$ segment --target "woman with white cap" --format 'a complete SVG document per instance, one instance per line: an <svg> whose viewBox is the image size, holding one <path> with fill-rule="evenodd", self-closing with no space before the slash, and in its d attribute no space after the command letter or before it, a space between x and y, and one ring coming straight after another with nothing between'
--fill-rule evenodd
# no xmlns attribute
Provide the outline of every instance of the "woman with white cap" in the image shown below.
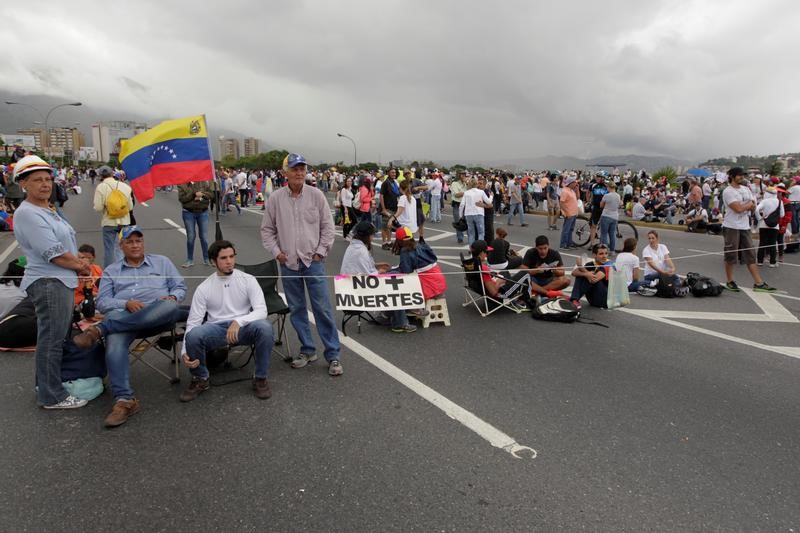
<svg viewBox="0 0 800 533"><path fill-rule="evenodd" d="M27 292L34 304L37 320L36 373L38 405L46 409L70 409L84 406L87 401L69 395L62 385L61 369L63 342L69 331L73 313L74 290L78 283L78 273L89 275L90 263L78 257L75 232L68 222L60 216L49 202L53 186L52 170L49 164L32 154L18 161L14 169L14 178L27 191L27 196L15 213L15 236L27 259L27 266L20 287Z"/></svg>

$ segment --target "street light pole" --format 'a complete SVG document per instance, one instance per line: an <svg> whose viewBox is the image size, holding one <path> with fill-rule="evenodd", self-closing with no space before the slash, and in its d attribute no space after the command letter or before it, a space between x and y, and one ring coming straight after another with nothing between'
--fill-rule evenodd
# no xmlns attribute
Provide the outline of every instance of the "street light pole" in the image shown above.
<svg viewBox="0 0 800 533"><path fill-rule="evenodd" d="M44 114L37 108L29 104L23 102L9 101L5 101L5 105L21 105L32 109L37 112L42 120L42 124L44 125L44 132L42 136L42 149L48 156L46 149L47 147L49 150L49 136L48 125L50 114L56 109L67 106L81 106L82 102L76 102L60 104L53 107L45 114Z"/></svg>
<svg viewBox="0 0 800 533"><path fill-rule="evenodd" d="M57 105L51 108L46 115L45 120L45 134L48 139L48 149L50 148L49 137L49 127L48 129L49 122L49 118L52 112L57 109L62 107L71 106L80 106L83 104L80 102L75 102L71 103L66 103ZM49 155L46 151L44 155Z"/></svg>
<svg viewBox="0 0 800 533"><path fill-rule="evenodd" d="M341 133L337 133L337 136L341 138L345 138L349 140L350 140L353 145L354 153L354 167L358 168L357 167L357 149L355 141L350 137L347 135Z"/></svg>

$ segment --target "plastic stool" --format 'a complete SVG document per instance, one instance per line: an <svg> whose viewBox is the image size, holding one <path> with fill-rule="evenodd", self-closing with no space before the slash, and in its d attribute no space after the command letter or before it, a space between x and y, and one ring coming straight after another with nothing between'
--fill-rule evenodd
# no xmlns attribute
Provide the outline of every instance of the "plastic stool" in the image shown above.
<svg viewBox="0 0 800 533"><path fill-rule="evenodd" d="M446 326L450 326L450 321L446 299L443 296L438 298L433 298L426 301L426 309L428 312L427 316L422 317L422 324L423 328L428 328L431 323L442 323Z"/></svg>

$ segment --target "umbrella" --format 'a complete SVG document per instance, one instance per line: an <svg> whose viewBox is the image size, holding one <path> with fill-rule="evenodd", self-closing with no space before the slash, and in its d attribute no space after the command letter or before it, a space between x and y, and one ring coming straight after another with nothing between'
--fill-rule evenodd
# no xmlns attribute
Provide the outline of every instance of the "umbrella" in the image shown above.
<svg viewBox="0 0 800 533"><path fill-rule="evenodd" d="M691 176L704 177L709 177L713 175L712 171L702 168L692 168L687 171L687 175Z"/></svg>

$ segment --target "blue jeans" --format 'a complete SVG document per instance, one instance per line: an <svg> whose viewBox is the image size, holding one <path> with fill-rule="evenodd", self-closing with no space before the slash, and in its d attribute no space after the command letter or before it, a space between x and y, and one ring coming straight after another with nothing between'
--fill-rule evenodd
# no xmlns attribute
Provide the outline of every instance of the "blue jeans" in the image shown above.
<svg viewBox="0 0 800 533"><path fill-rule="evenodd" d="M144 331L166 327L178 320L186 312L181 310L176 302L172 300L159 300L148 304L138 312L131 313L126 310L113 310L106 314L104 319L98 328L105 339L106 354L105 354L112 394L115 399L130 399L134 397L134 393L130 386L129 357L129 346Z"/></svg>
<svg viewBox="0 0 800 533"><path fill-rule="evenodd" d="M389 312L391 327L395 328L399 327L403 327L409 324L408 318L405 310L397 310Z"/></svg>
<svg viewBox="0 0 800 533"><path fill-rule="evenodd" d="M472 244L477 240L481 240L484 236L484 215L466 215L465 217L467 222L468 240L468 244Z"/></svg>
<svg viewBox="0 0 800 533"><path fill-rule="evenodd" d="M586 297L591 306L601 308L607 308L607 296L608 286L604 279L592 285L585 277L576 277L573 282L573 288L570 298L579 300L582 296Z"/></svg>
<svg viewBox="0 0 800 533"><path fill-rule="evenodd" d="M560 248L567 248L574 245L572 238L572 234L576 220L577 216L573 216L569 217L565 217L560 240Z"/></svg>
<svg viewBox="0 0 800 533"><path fill-rule="evenodd" d="M236 193L232 192L225 195L223 199L222 212L225 213L231 205L235 206L238 212L241 213L241 210L236 200Z"/></svg>
<svg viewBox="0 0 800 533"><path fill-rule="evenodd" d="M507 224L511 224L514 213L516 210L519 214L520 225L524 223L524 211L522 203L511 203L509 209L507 220Z"/></svg>
<svg viewBox="0 0 800 533"><path fill-rule="evenodd" d="M200 213L194 213L182 208L182 216L184 225L186 230L187 244L187 261L193 261L195 240L198 232L200 238L201 250L204 261L208 262L208 242L207 238L208 232L209 213L207 209ZM195 230L197 226L197 234Z"/></svg>
<svg viewBox="0 0 800 533"><path fill-rule="evenodd" d="M206 355L208 351L228 345L226 334L231 321L217 323L205 323L190 330L185 337L186 354L192 359L197 359L201 362L198 367L190 370L193 377L201 379L208 379L209 373L206 364ZM271 353L274 341L272 325L264 319L252 322L240 328L236 345L243 346L255 345L255 368L254 377L259 378L266 378L268 374Z"/></svg>
<svg viewBox="0 0 800 533"><path fill-rule="evenodd" d="M610 217L601 216L599 223L600 238L600 242L608 246L611 252L615 251L616 242L617 220Z"/></svg>
<svg viewBox="0 0 800 533"><path fill-rule="evenodd" d="M660 280L661 275L657 273L651 273L644 276L644 282L640 283L646 286L649 286L649 283L655 280ZM680 287L681 283L680 277L675 273L672 277L673 282L676 287Z"/></svg>
<svg viewBox="0 0 800 533"><path fill-rule="evenodd" d="M430 203L430 211L429 215L432 222L436 222L437 223L441 222L441 195L436 196L432 195Z"/></svg>
<svg viewBox="0 0 800 533"><path fill-rule="evenodd" d="M55 278L40 278L31 284L26 290L34 305L37 321L37 338L35 355L37 392L37 402L40 406L57 404L69 396L63 387L61 377L61 366L64 341L69 331L73 313L74 291Z"/></svg>
<svg viewBox="0 0 800 533"><path fill-rule="evenodd" d="M328 362L339 359L340 344L329 296L324 263L317 261L312 261L308 268L300 262L298 270L292 270L281 264L281 274L284 290L291 313L291 322L297 334L301 344L300 352L306 354L312 354L316 353L315 343L311 333L307 310L306 295L307 290L316 324L317 331L325 347L324 356Z"/></svg>
<svg viewBox="0 0 800 533"><path fill-rule="evenodd" d="M451 204L453 211L453 222L455 223L459 221L461 217L460 216L460 202L452 202ZM457 230L457 238L458 242L463 242L464 238L464 232Z"/></svg>
<svg viewBox="0 0 800 533"><path fill-rule="evenodd" d="M119 243L119 228L116 226L103 226L102 231L104 254L103 269L107 267L111 264L123 258Z"/></svg>

